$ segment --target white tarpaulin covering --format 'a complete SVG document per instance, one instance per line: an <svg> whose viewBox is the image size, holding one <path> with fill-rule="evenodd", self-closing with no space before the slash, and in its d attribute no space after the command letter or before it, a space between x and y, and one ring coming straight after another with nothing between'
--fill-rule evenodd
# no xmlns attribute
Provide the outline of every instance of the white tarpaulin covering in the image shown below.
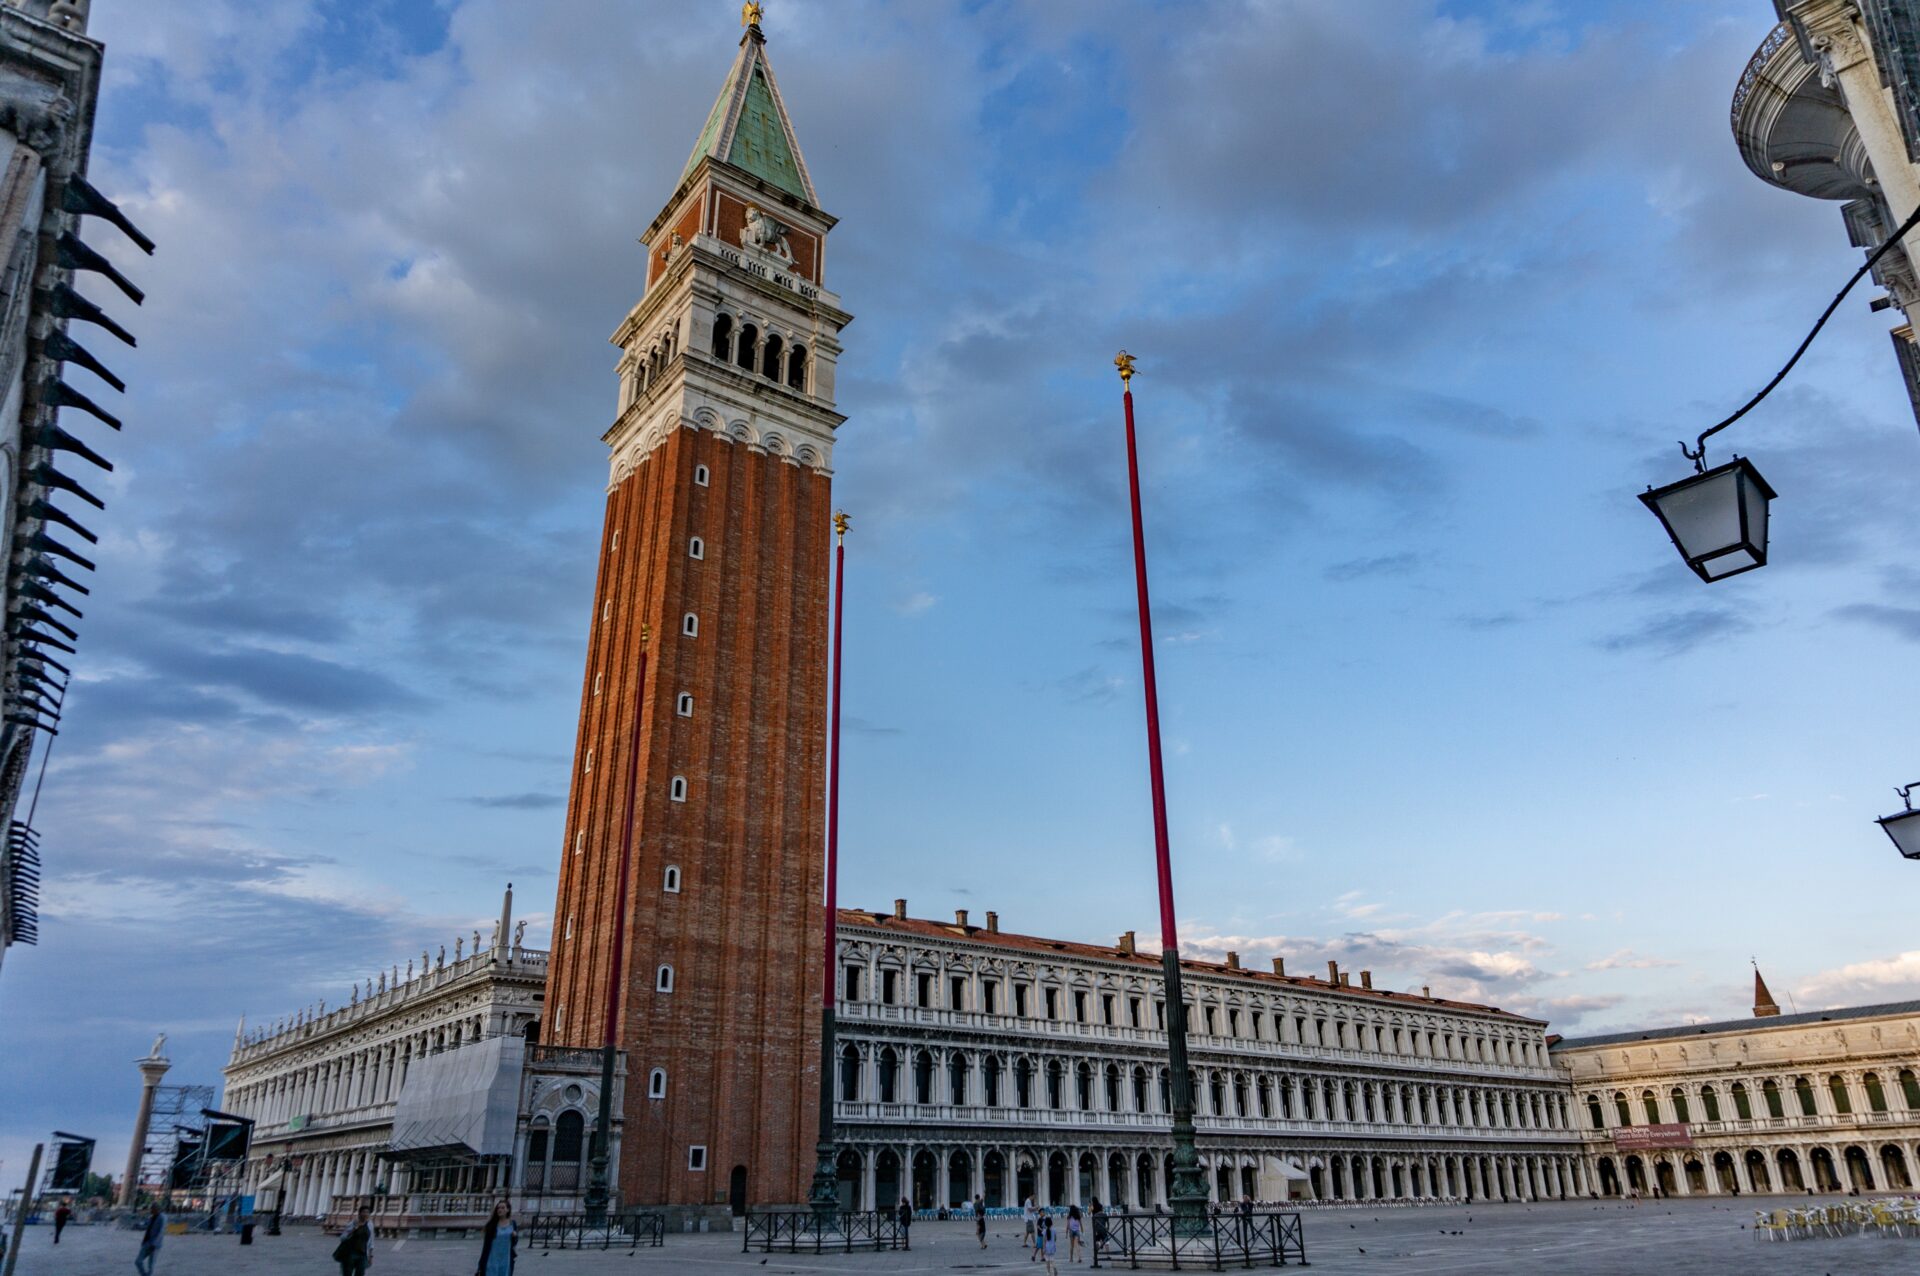
<svg viewBox="0 0 1920 1276"><path fill-rule="evenodd" d="M504 1036L487 1039L420 1059L411 1066L397 1101L390 1149L397 1153L429 1153L501 1156L512 1155L526 1042L519 1036Z"/></svg>
<svg viewBox="0 0 1920 1276"><path fill-rule="evenodd" d="M1306 1180L1310 1177L1307 1171L1296 1162L1275 1158L1269 1156L1266 1160L1266 1166L1270 1172L1292 1180Z"/></svg>

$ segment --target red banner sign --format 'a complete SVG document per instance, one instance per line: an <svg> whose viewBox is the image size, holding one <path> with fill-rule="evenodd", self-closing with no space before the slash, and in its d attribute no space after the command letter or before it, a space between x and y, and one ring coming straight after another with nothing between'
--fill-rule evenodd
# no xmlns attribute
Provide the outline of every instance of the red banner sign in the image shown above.
<svg viewBox="0 0 1920 1276"><path fill-rule="evenodd" d="M1629 1151L1668 1148L1685 1148L1693 1146L1689 1126L1683 1123L1671 1123L1617 1128L1612 1133L1616 1150Z"/></svg>

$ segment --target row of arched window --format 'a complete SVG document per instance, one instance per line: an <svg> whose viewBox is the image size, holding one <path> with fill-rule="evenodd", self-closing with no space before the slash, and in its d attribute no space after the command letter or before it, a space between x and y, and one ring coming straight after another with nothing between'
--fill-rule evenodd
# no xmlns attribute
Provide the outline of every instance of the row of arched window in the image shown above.
<svg viewBox="0 0 1920 1276"><path fill-rule="evenodd" d="M668 368L678 353L677 331L670 327L660 335L644 355L636 360L626 382L623 409L644 395Z"/></svg>
<svg viewBox="0 0 1920 1276"><path fill-rule="evenodd" d="M805 394L809 384L808 352L804 343L789 342L778 333L763 330L756 323L721 312L714 321L711 349L714 358ZM626 381L623 409L644 396L670 367L678 354L677 331L670 326L634 361Z"/></svg>
<svg viewBox="0 0 1920 1276"><path fill-rule="evenodd" d="M1696 1120L1715 1122L1725 1119L1784 1118L1790 1115L1809 1117L1820 1115L1814 1082L1805 1075L1793 1078L1785 1088L1775 1078L1763 1078L1758 1087L1758 1105L1746 1082L1736 1081L1726 1087L1727 1104L1723 1106L1720 1088L1712 1084L1701 1084L1691 1096L1684 1087L1674 1086L1667 1092L1664 1116L1661 1098L1652 1088L1642 1088L1637 1101L1643 1124L1685 1123ZM1868 1110L1879 1113L1889 1111L1887 1089L1878 1073L1868 1072L1860 1079ZM1834 1074L1824 1080L1834 1113L1847 1116L1853 1112L1853 1099L1844 1077ZM1905 1109L1920 1112L1920 1079L1912 1069L1902 1069L1897 1076L1898 1090ZM1636 1125L1634 1107L1625 1091L1613 1091L1610 1102L1618 1126ZM1599 1093L1588 1093L1586 1103L1592 1129L1607 1129L1607 1111ZM1697 1116L1692 1100L1700 1102Z"/></svg>
<svg viewBox="0 0 1920 1276"><path fill-rule="evenodd" d="M808 353L805 345L795 342L790 345L777 333L763 331L749 319L736 322L733 316L722 312L717 315L714 322L711 350L715 358L802 392L808 388Z"/></svg>
<svg viewBox="0 0 1920 1276"><path fill-rule="evenodd" d="M840 1050L837 1091L840 1101L1002 1107L1165 1114L1171 1110L1170 1069L1015 1056L1010 1062L991 1052L980 1058L955 1050L938 1059L931 1050L905 1051L886 1044L871 1054L872 1076L862 1076L866 1059L857 1045L849 1043ZM1566 1098L1533 1091L1326 1078L1224 1069L1189 1070L1197 1113L1207 1116L1319 1120L1471 1128L1568 1128Z"/></svg>
<svg viewBox="0 0 1920 1276"><path fill-rule="evenodd" d="M585 1152L585 1118L581 1112L570 1109L560 1113L550 1128L537 1122L528 1132L527 1149L523 1172L523 1186L529 1194L553 1193L570 1195L582 1186L581 1170Z"/></svg>
<svg viewBox="0 0 1920 1276"><path fill-rule="evenodd" d="M934 971L910 971L883 964L877 968L877 986L869 987L866 965L848 964L844 968L845 1001L869 998L883 1004L910 1004L1033 1019L1164 1030L1166 1009L1159 997L1151 1001L1151 1024L1147 1023L1148 1003L1140 989L1120 991L1068 987L1052 981L1033 982L950 972L944 981ZM1545 1066L1545 1044L1496 1035L1467 1035L1318 1013L1300 1013L1300 1008L1281 1007L1272 1011L1203 999L1189 1004L1189 1031L1210 1037L1270 1041L1407 1056L1539 1066Z"/></svg>

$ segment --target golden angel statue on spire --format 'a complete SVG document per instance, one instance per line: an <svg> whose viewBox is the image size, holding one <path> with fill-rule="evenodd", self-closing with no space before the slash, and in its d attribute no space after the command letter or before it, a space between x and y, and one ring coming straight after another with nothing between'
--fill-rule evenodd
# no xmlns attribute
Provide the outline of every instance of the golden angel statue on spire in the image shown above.
<svg viewBox="0 0 1920 1276"><path fill-rule="evenodd" d="M742 5L741 16L741 26L750 28L759 25L763 15L762 5L752 0L748 0Z"/></svg>

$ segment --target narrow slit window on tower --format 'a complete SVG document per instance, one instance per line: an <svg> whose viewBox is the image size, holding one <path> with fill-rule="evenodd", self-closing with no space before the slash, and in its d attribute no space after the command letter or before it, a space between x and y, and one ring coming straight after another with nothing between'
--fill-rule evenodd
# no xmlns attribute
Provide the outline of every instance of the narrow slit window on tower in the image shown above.
<svg viewBox="0 0 1920 1276"><path fill-rule="evenodd" d="M672 966L668 964L662 964L656 970L656 991L663 993L671 993L674 989L674 971Z"/></svg>
<svg viewBox="0 0 1920 1276"><path fill-rule="evenodd" d="M804 392L807 387L807 350L803 345L795 344L789 352L786 382L789 387Z"/></svg>
<svg viewBox="0 0 1920 1276"><path fill-rule="evenodd" d="M599 672L595 672L592 690L593 696L598 696L601 691L602 674Z"/></svg>
<svg viewBox="0 0 1920 1276"><path fill-rule="evenodd" d="M616 529L613 533L610 543L610 551L617 551L619 547L620 537L620 530Z"/></svg>
<svg viewBox="0 0 1920 1276"><path fill-rule="evenodd" d="M706 1170L707 1148L703 1145L694 1145L689 1148L688 1167L690 1171L698 1172Z"/></svg>
<svg viewBox="0 0 1920 1276"><path fill-rule="evenodd" d="M565 938L571 939L573 932L573 923L574 919L572 914L568 914L565 930Z"/></svg>
<svg viewBox="0 0 1920 1276"><path fill-rule="evenodd" d="M683 802L687 801L688 785L684 776L674 776L671 781L670 788L670 800L677 802Z"/></svg>
<svg viewBox="0 0 1920 1276"><path fill-rule="evenodd" d="M697 560L704 559L704 540L696 535L690 539L688 551L689 557Z"/></svg>
<svg viewBox="0 0 1920 1276"><path fill-rule="evenodd" d="M676 712L680 717L693 717L694 702L691 693L681 692L676 699Z"/></svg>
<svg viewBox="0 0 1920 1276"><path fill-rule="evenodd" d="M754 369L759 335L756 327L751 324L743 324L740 329L735 361L738 366L749 371Z"/></svg>
<svg viewBox="0 0 1920 1276"><path fill-rule="evenodd" d="M669 865L664 868L663 879L663 891L667 893L681 893L681 869L676 865Z"/></svg>
<svg viewBox="0 0 1920 1276"><path fill-rule="evenodd" d="M666 1098L667 1077L665 1070L661 1068L653 1068L649 1074L648 1087L648 1098L657 1100Z"/></svg>
<svg viewBox="0 0 1920 1276"><path fill-rule="evenodd" d="M574 854L578 855L582 854L584 849L585 831L581 830L576 833L576 837L574 849Z"/></svg>
<svg viewBox="0 0 1920 1276"><path fill-rule="evenodd" d="M694 637L698 635L699 626L697 614L689 612L684 615L682 625L682 635L690 637Z"/></svg>
<svg viewBox="0 0 1920 1276"><path fill-rule="evenodd" d="M611 600L607 600L603 605L602 617L603 621L610 619L611 613Z"/></svg>
<svg viewBox="0 0 1920 1276"><path fill-rule="evenodd" d="M697 465L694 470L693 481L695 485L705 487L710 485L710 470L705 464Z"/></svg>
<svg viewBox="0 0 1920 1276"><path fill-rule="evenodd" d="M715 358L725 361L730 358L733 329L733 321L729 315L722 313L716 316L713 327L712 353Z"/></svg>
<svg viewBox="0 0 1920 1276"><path fill-rule="evenodd" d="M589 749L585 757L584 772L591 773L593 764L593 750Z"/></svg>

